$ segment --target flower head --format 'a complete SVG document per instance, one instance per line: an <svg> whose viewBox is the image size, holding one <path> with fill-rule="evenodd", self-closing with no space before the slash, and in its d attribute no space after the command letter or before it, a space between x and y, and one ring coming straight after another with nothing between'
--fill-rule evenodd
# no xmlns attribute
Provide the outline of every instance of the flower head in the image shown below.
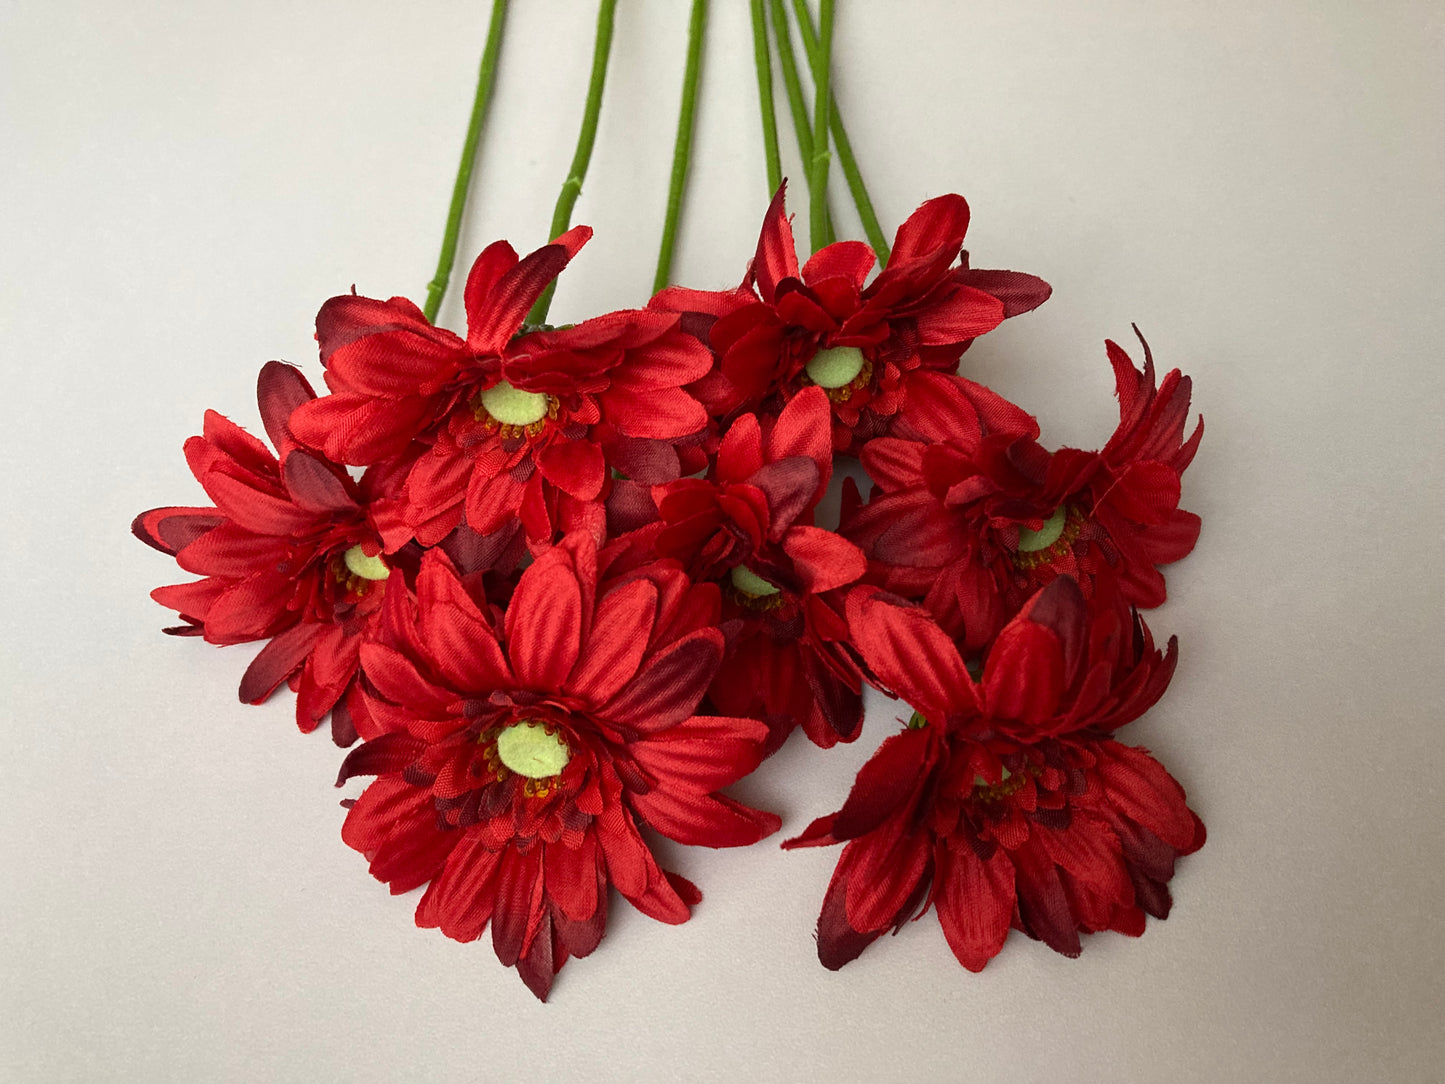
<svg viewBox="0 0 1445 1084"><path fill-rule="evenodd" d="M590 236L590 228L577 227L520 261L509 245L499 241L480 254L466 287L467 338L432 326L409 301L340 297L327 301L318 317L317 334L332 394L300 411L294 425L302 440L344 462L361 463L407 460L396 545L410 537L432 546L461 522L489 534L519 516L534 544L550 544L555 534L585 528L601 539L605 531L602 501L611 487L608 465L644 470L648 482L678 477L679 460L670 442L701 431L708 425L704 409L681 388L706 373L712 357L698 339L679 330L677 315L648 311L615 312L563 329L528 329L522 325L529 307Z"/></svg>
<svg viewBox="0 0 1445 1084"><path fill-rule="evenodd" d="M773 420L745 414L735 419L722 439L708 476L651 487L655 521L618 541L645 560L656 556L678 560L694 579L720 584L728 646L709 695L716 706L731 715L763 715L774 728L769 749L778 747L795 726L802 726L812 741L824 747L856 738L862 722L861 675L847 648L848 634L841 612L841 589L859 580L867 566L860 549L838 535L813 524L813 512L826 490L832 469L827 400L821 388L803 388Z"/></svg>
<svg viewBox="0 0 1445 1084"><path fill-rule="evenodd" d="M899 228L887 265L868 283L875 258L866 243L843 240L819 250L800 269L781 187L768 210L748 277L737 291L708 292L673 288L658 295L653 306L691 313L720 357L717 372L699 386L698 393L717 415L752 409L771 413L806 386L820 386L830 401L835 449L855 452L866 439L888 432L920 372L952 370L970 342L1009 316L1032 309L1048 297L1048 286L1032 276L955 267L970 217L966 201L954 194L927 201Z"/></svg>
<svg viewBox="0 0 1445 1084"><path fill-rule="evenodd" d="M387 598L383 636L363 649L377 715L391 732L354 750L340 776L377 775L351 808L342 837L368 857L372 873L398 893L427 884L415 921L463 942L477 938L490 921L495 952L543 1000L566 959L591 953L604 933L609 884L648 916L680 924L701 896L688 881L660 869L638 828L643 823L679 842L712 846L748 845L777 829L779 820L715 793L752 770L760 760L767 727L755 720L694 715L722 654L716 587L691 584L676 565L657 563L614 577L601 567L591 537L581 532L542 553L523 575L504 613L466 590L441 552L423 558L414 604L400 594Z"/></svg>
<svg viewBox="0 0 1445 1084"><path fill-rule="evenodd" d="M1191 551L1199 533L1200 518L1179 508L1181 475L1192 460L1203 432L1202 419L1187 440L1184 434L1190 399L1190 380L1173 369L1156 388L1153 360L1146 343L1144 369L1138 371L1120 346L1107 343L1121 404L1119 427L1100 452L1065 449L1050 453L1037 443L1037 428L996 407L980 411L977 394L958 395L912 423L929 442L884 437L867 445L861 458L882 493L863 506L850 509L841 530L867 552L881 581L900 594L925 600L947 629L962 636L970 647L982 647L1035 590L1061 575L1073 576L1087 596L1101 579L1111 579L1128 603L1148 609L1165 601L1165 581L1157 566L1181 559Z"/></svg>
<svg viewBox="0 0 1445 1084"><path fill-rule="evenodd" d="M1073 580L1058 577L1003 629L975 681L955 645L923 610L874 588L857 588L848 596L848 619L860 652L878 679L917 709L907 729L887 739L863 769L841 810L814 822L790 847L846 842L819 917L819 959L834 970L853 959L877 937L933 906L955 956L975 972L1000 950L1011 924L1068 956L1079 954L1079 932L1112 929L1136 936L1143 931L1145 913L1163 919L1172 905L1167 887L1176 857L1201 847L1205 832L1177 783L1146 753L1111 740L1112 730L1134 719L1161 696L1174 666L1174 644L1164 656L1154 649L1146 628L1119 606L1089 607Z"/></svg>
<svg viewBox="0 0 1445 1084"><path fill-rule="evenodd" d="M384 554L371 506L386 493L379 476L365 477L359 486L342 467L299 445L287 424L295 409L316 397L300 372L278 361L262 368L257 384L261 419L279 455L221 415L207 411L203 433L184 444L188 465L216 506L156 508L137 516L132 529L141 540L176 559L182 569L206 577L198 581L157 588L151 597L180 614L186 624L166 631L180 635L200 635L215 645L270 640L248 667L239 688L242 701L259 704L286 680L298 691L297 720L302 731L311 731L331 711L333 738L344 745L369 732L368 716L355 684L361 640L379 610L396 558Z"/></svg>

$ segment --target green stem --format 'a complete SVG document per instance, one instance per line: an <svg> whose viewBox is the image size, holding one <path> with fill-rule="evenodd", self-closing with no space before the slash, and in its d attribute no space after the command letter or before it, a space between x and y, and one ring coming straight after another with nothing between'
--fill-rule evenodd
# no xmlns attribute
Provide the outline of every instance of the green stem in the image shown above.
<svg viewBox="0 0 1445 1084"><path fill-rule="evenodd" d="M771 60L764 9L764 0L750 0L754 46L763 134L768 180L768 199L772 198L782 183L782 176L774 105Z"/></svg>
<svg viewBox="0 0 1445 1084"><path fill-rule="evenodd" d="M429 323L434 321L447 288L454 263L461 222L484 120L494 81L508 0L494 0L488 33L481 61L475 98L450 204L443 242L435 275L428 285L424 313Z"/></svg>
<svg viewBox="0 0 1445 1084"><path fill-rule="evenodd" d="M808 115L791 41L786 13L781 0L771 0L770 8L783 78L792 115L800 156L804 166L805 175L811 185L811 167L813 156L813 142ZM827 225L828 235L832 234L832 225L830 217Z"/></svg>
<svg viewBox="0 0 1445 1084"><path fill-rule="evenodd" d="M810 164L810 239L814 252L828 243L829 234L826 195L829 166L828 137L828 118L831 103L830 72L834 10L834 0L821 0L819 42L813 65L815 91L812 134L813 154Z"/></svg>
<svg viewBox="0 0 1445 1084"><path fill-rule="evenodd" d="M886 237L881 228L840 115L835 94L832 99L829 124L839 161L856 205L865 233L881 264L886 264L890 251ZM795 12L811 67L816 71L818 47L817 35L806 0L793 0Z"/></svg>
<svg viewBox="0 0 1445 1084"><path fill-rule="evenodd" d="M653 289L655 294L669 284L676 233L688 170L698 87L700 80L700 64L707 10L707 0L694 0L691 13L681 107L675 144L666 216Z"/></svg>
<svg viewBox="0 0 1445 1084"><path fill-rule="evenodd" d="M595 140L613 29L616 0L600 0L590 82L581 129L573 159L555 207L549 237L555 239L569 229L572 211L582 187ZM556 287L555 279L541 295L528 315L527 323L540 325L545 322Z"/></svg>

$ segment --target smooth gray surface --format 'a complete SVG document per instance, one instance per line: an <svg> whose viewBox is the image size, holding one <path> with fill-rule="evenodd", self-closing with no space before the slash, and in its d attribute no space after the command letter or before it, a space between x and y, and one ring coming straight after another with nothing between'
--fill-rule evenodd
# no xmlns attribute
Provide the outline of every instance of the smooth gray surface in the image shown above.
<svg viewBox="0 0 1445 1084"><path fill-rule="evenodd" d="M165 639L148 588L181 577L126 533L139 509L201 499L179 452L209 406L255 428L256 369L279 356L319 377L310 323L321 300L344 290L418 297L431 274L487 19L486 3L9 3L0 8L0 280L3 742L0 764L0 1073L5 1080L532 1080L1425 1081L1445 1079L1442 1033L1442 664L1445 660L1445 453L1442 7L1434 3L840 3L837 93L888 229L927 197L957 189L971 200L974 262L1041 273L1057 290L1050 304L981 341L965 370L1037 412L1051 443L1097 446L1116 417L1102 341L1140 322L1162 364L1190 372L1209 428L1184 494L1206 525L1196 554L1168 572L1171 600L1150 622L1183 646L1174 687L1128 739L1152 747L1186 787L1211 836L1175 877L1175 914L1137 940L1101 934L1072 962L1016 935L981 976L956 966L931 915L835 975L817 966L811 932L834 852L664 850L708 895L688 925L667 929L620 904L600 951L568 965L544 1007L490 953L411 926L412 897L393 900L338 838L337 750L293 731L289 700L243 708L233 690L252 650ZM686 4L631 0L622 5L600 141L576 216L598 234L567 274L552 313L563 320L644 301L651 278L676 115ZM541 243L581 116L593 4L518 0L458 268L499 235L525 250ZM714 3L693 181L675 269L680 282L714 288L740 279L765 201L745 3ZM795 741L742 788L796 831L837 803L894 714L878 701L860 744L823 755ZM460 323L456 293L441 320Z"/></svg>

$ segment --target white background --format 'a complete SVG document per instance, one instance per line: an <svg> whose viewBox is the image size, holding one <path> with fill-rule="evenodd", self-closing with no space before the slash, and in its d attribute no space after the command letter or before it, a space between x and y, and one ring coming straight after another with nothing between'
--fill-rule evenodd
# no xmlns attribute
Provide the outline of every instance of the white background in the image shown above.
<svg viewBox="0 0 1445 1084"><path fill-rule="evenodd" d="M393 899L339 839L338 753L323 734L297 735L288 699L245 708L233 690L253 650L166 639L149 588L184 577L126 531L140 509L202 500L179 451L210 406L255 429L254 376L267 358L300 361L319 386L311 319L325 297L347 290L418 298L431 275L487 22L487 3L31 3L0 6L0 280L3 748L0 752L0 1074L6 1080L537 1080L1420 1081L1445 1079L1442 742L1445 274L1443 8L1429 2L840 3L836 91L888 232L926 197L959 190L971 201L974 263L1038 272L1056 287L1050 303L982 340L964 370L1038 413L1050 443L1099 446L1117 417L1102 341L1140 323L1162 364L1190 372L1208 429L1183 502L1205 519L1196 554L1168 571L1171 601L1149 621L1182 641L1181 667L1161 705L1123 736L1161 756L1209 827L1209 844L1179 865L1173 915L1139 940L1100 934L1071 962L1016 934L981 976L955 964L931 915L833 975L817 965L811 931L836 851L660 849L707 893L690 924L664 928L618 902L602 948L563 970L545 1007L490 952L412 927L414 897ZM562 321L644 302L651 281L676 115L687 4L623 2L598 147L575 217L598 233L566 275L552 314ZM592 3L517 0L457 271L491 238L540 245L572 150L590 57ZM703 288L739 281L766 201L746 3L714 3L695 162L674 277ZM836 804L896 713L879 700L858 745L823 754L796 740L740 789L796 831ZM440 319L460 324L455 293Z"/></svg>

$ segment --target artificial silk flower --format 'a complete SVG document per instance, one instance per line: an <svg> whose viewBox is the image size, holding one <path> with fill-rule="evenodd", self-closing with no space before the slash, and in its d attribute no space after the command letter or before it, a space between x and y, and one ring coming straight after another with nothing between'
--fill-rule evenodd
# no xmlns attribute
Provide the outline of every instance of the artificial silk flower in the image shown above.
<svg viewBox="0 0 1445 1084"><path fill-rule="evenodd" d="M333 393L300 409L291 423L298 439L340 463L371 464L404 454L413 439L433 431L450 413L502 382L502 356L520 328L531 306L592 235L590 227L578 226L522 259L506 241L497 241L481 253L471 270L464 295L468 327L466 339L433 325L412 302L399 296L383 301L346 294L328 300L318 313L316 331L326 382Z"/></svg>
<svg viewBox="0 0 1445 1084"><path fill-rule="evenodd" d="M693 579L721 585L728 647L708 695L726 715L762 715L772 726L771 752L799 725L814 743L825 748L857 737L862 723L861 676L847 646L849 637L841 611L841 590L861 578L867 567L862 551L838 535L813 524L815 509L827 488L832 468L828 401L821 388L804 388L787 403L775 420L746 414L734 420L720 443L706 478L686 478L651 488L653 522L618 540L636 559L669 558L679 561Z"/></svg>
<svg viewBox="0 0 1445 1084"><path fill-rule="evenodd" d="M712 357L697 339L678 330L678 316L652 311L615 312L561 329L523 330L523 319L534 301L591 234L580 226L522 260L502 241L486 249L473 267L466 292L468 339L430 325L412 303L398 297L384 303L346 295L327 302L318 317L317 333L332 395L302 410L294 424L301 439L348 463L408 461L401 512L407 530L387 540L390 545L414 536L422 545L434 545L462 521L481 533L492 533L519 515L533 543L548 544L558 532L587 528L600 540L605 532L604 500L610 488L609 465L654 482L677 477L681 466L670 442L705 430L708 418L701 405L681 388L707 373Z"/></svg>
<svg viewBox="0 0 1445 1084"><path fill-rule="evenodd" d="M860 653L882 687L904 698L915 711L905 730L888 738L861 771L843 808L816 821L787 847L846 844L825 897L817 930L820 961L833 970L856 958L874 939L935 907L949 946L966 969L978 971L1000 950L1011 925L1070 957L1080 953L1079 933L1110 929L1136 936L1143 932L1146 914L1166 918L1172 903L1167 887L1177 857L1198 850L1206 836L1177 782L1145 752L1116 742L1109 735L1157 702L1174 670L1175 648L1158 653L1143 623L1114 600L1096 598L1091 606L1072 579L1060 576L1039 592L1000 633L975 680L957 647L924 610L877 588L861 587L848 594L847 617Z"/></svg>
<svg viewBox="0 0 1445 1084"><path fill-rule="evenodd" d="M269 640L244 673L239 690L241 701L260 704L284 681L298 692L296 713L299 729L310 732L331 712L333 739L342 746L375 733L356 682L361 642L373 624L393 575L395 558L384 557L371 505L386 491L381 476L365 476L358 485L343 468L297 443L287 424L295 409L316 399L311 386L295 368L271 361L260 372L257 391L262 422L280 457L222 415L206 412L203 435L190 438L184 448L189 466L215 507L161 507L138 515L131 529L142 541L175 558L182 569L206 577L198 581L157 588L151 594L156 601L179 612L185 624L165 631L180 635L200 635L215 645Z"/></svg>
<svg viewBox="0 0 1445 1084"><path fill-rule="evenodd" d="M717 847L750 844L778 829L779 819L717 794L759 763L768 729L759 720L695 715L722 655L718 589L690 583L677 564L658 562L610 576L590 536L580 531L541 553L523 575L504 611L467 591L440 550L427 552L418 575L415 602L399 593L387 596L382 634L363 648L374 713L390 733L357 747L343 765L340 782L357 775L377 775L348 812L342 838L369 858L371 872L397 894L427 884L415 921L463 942L478 938L490 921L495 954L543 1001L567 958L589 955L604 934L609 884L648 916L670 924L685 921L701 895L689 882L660 868L639 829L643 824L679 842Z"/></svg>
<svg viewBox="0 0 1445 1084"><path fill-rule="evenodd" d="M407 520L426 545L462 519L479 532L494 532L519 515L533 543L550 544L555 533L588 528L599 542L605 537L605 500L613 485L609 467L645 483L678 478L681 466L673 441L705 430L708 419L701 405L681 388L707 372L712 358L701 342L679 330L676 315L649 311L614 312L568 328L522 334L508 346L500 381L452 410L411 470L405 490Z"/></svg>
<svg viewBox="0 0 1445 1084"><path fill-rule="evenodd" d="M1030 431L995 408L979 410L975 398L936 399L928 417L915 423L929 441L880 437L865 447L861 459L880 491L864 506L850 501L840 530L869 554L872 578L908 597L924 600L945 627L975 649L985 644L1030 595L1059 575L1071 575L1088 595L1101 579L1113 580L1126 602L1147 609L1165 601L1165 581L1158 568L1190 553L1199 534L1200 518L1179 508L1181 475L1193 458L1203 433L1202 419L1186 440L1191 384L1176 368L1156 387L1152 356L1145 343L1145 367L1139 371L1117 343L1106 343L1120 402L1120 423L1102 451L1045 450ZM1002 417L1005 424L979 425L984 414Z"/></svg>
<svg viewBox="0 0 1445 1084"><path fill-rule="evenodd" d="M772 412L803 388L812 385L824 388L831 403L834 449L853 453L869 438L888 432L919 373L952 370L971 340L997 326L1007 316L1030 310L1048 297L1049 286L1032 276L955 267L970 218L963 197L949 194L926 202L899 229L886 266L867 283L876 256L862 241L841 241L820 249L800 269L781 187L766 214L755 257L743 285L736 290L711 292L671 288L654 297L653 306L692 314L692 327L704 328L719 359L718 370L694 390L720 417L741 410Z"/></svg>

